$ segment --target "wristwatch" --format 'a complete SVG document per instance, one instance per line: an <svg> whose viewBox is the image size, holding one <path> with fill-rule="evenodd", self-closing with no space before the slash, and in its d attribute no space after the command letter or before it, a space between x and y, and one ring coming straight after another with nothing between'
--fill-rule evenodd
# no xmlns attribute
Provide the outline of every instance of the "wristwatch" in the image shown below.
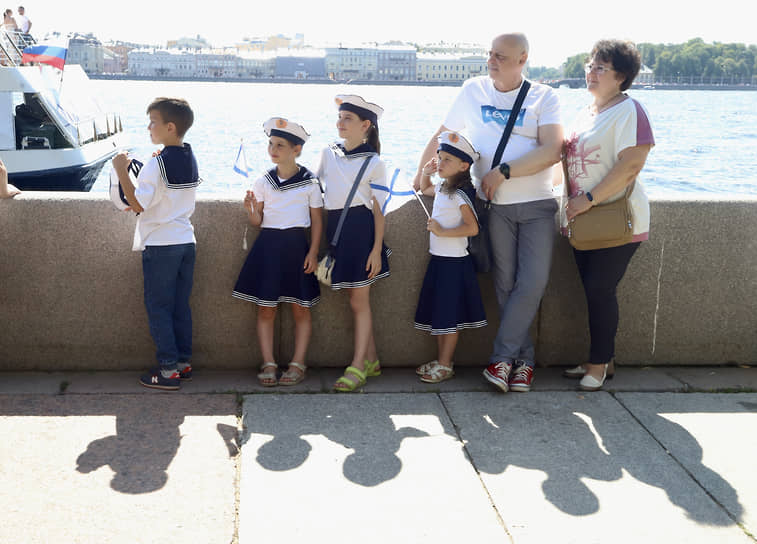
<svg viewBox="0 0 757 544"><path fill-rule="evenodd" d="M510 179L510 168L508 164L507 163L503 163L498 166L500 173L505 177L506 181Z"/></svg>
<svg viewBox="0 0 757 544"><path fill-rule="evenodd" d="M587 191L586 190L585 195L589 202L593 205L594 203L594 198L591 192Z"/></svg>

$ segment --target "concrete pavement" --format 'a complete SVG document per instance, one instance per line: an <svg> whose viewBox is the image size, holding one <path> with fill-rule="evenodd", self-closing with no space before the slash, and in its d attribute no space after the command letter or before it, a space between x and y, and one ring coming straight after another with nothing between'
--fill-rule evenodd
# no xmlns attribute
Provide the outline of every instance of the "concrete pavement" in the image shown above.
<svg viewBox="0 0 757 544"><path fill-rule="evenodd" d="M602 393L580 393L554 369L538 369L532 393L501 395L480 378L480 369L461 368L453 380L434 386L419 383L410 369L388 369L356 395L327 393L338 374L334 369L311 370L307 381L292 389L263 390L249 371L198 371L179 393L156 392L138 386L134 372L62 373L0 373L0 527L0 543L200 542L205 543L373 542L656 543L756 543L757 528L757 369L732 367L622 368Z"/></svg>

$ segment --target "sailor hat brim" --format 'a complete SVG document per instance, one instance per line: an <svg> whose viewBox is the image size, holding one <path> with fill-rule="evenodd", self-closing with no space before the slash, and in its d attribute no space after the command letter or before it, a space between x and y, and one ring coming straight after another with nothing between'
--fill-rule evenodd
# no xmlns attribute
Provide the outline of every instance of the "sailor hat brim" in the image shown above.
<svg viewBox="0 0 757 544"><path fill-rule="evenodd" d="M274 117L265 122L263 126L265 133L268 137L274 136L281 137L296 145L302 145L307 141L310 136L304 128L300 125L280 117Z"/></svg>
<svg viewBox="0 0 757 544"><path fill-rule="evenodd" d="M368 102L358 95L336 95L335 100L339 109L353 112L365 119L369 119L376 124L381 117L384 110L376 104Z"/></svg>
<svg viewBox="0 0 757 544"><path fill-rule="evenodd" d="M450 131L445 131L440 134L438 138L439 146L437 151L445 151L465 162L472 164L480 158L480 154L475 150L468 140L456 132Z"/></svg>

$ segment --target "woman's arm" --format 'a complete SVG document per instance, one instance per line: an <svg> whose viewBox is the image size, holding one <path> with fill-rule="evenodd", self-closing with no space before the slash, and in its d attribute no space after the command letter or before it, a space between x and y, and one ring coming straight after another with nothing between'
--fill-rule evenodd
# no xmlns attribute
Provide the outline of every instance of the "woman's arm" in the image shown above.
<svg viewBox="0 0 757 544"><path fill-rule="evenodd" d="M591 190L593 202L589 201L585 193L569 199L566 208L566 214L569 221L578 215L587 211L593 206L601 203L621 191L632 183L644 167L651 145L642 145L625 148L618 154L618 160L602 181Z"/></svg>

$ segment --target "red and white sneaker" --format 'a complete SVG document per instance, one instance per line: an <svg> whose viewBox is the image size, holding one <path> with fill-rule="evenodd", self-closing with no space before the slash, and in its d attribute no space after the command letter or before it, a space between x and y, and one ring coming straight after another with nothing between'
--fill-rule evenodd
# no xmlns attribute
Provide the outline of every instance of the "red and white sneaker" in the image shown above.
<svg viewBox="0 0 757 544"><path fill-rule="evenodd" d="M486 380L500 388L505 394L509 389L509 385L508 387L510 373L512 369L512 363L502 362L491 363L482 373Z"/></svg>
<svg viewBox="0 0 757 544"><path fill-rule="evenodd" d="M509 384L509 388L511 391L522 392L530 392L534 368L524 363L517 364L517 362L510 377Z"/></svg>

